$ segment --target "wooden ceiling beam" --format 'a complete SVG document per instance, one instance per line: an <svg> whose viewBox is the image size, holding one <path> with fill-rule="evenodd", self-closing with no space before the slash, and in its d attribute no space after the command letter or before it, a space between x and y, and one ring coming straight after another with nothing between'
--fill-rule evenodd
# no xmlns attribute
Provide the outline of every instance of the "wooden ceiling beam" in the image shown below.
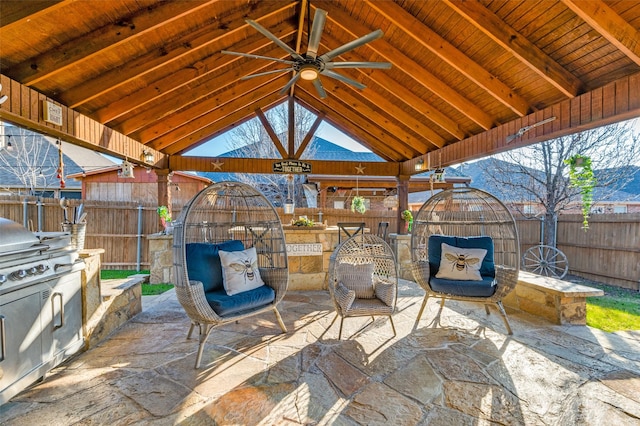
<svg viewBox="0 0 640 426"><path fill-rule="evenodd" d="M239 88L237 86L219 95L225 101L219 105L212 101L204 104L199 112L188 120L184 120L183 112L166 120L167 127L154 126L158 132L158 136L153 138L153 133L143 134L142 142L160 150L196 131L209 125L225 116L245 107L275 91L279 91L287 81L287 76L278 76L268 75L253 79L254 88L245 91L245 87Z"/></svg>
<svg viewBox="0 0 640 426"><path fill-rule="evenodd" d="M566 96L574 97L582 90L582 82L526 38L504 22L496 15L479 3L475 2L461 2L449 0L444 0L447 5L485 34L492 40L534 71Z"/></svg>
<svg viewBox="0 0 640 426"><path fill-rule="evenodd" d="M402 104L406 104L410 106L410 102L392 91L397 88L402 94L406 94L411 98L419 98L410 91L389 77L381 77L381 79L390 84L391 88L387 87L371 76L375 72L366 68L357 68L356 70L378 84L389 93L380 93L370 88L368 88L360 92L365 99L382 109L396 121L407 127L407 129L413 132L416 136L437 148L444 146L445 140L442 136L430 128L419 118L425 115L424 111L414 109L415 116L397 105ZM321 44L329 50L339 47L341 45L333 38L329 37L325 37L325 41L330 42L327 44ZM366 59L356 55L344 54L340 56L347 61L366 61ZM451 128L458 125L441 114L443 118L451 124ZM389 94L396 96L397 102L390 102ZM464 139L464 133L458 130L459 139ZM386 75L385 71L378 71L380 75ZM329 78L323 78L323 82L329 80ZM433 108L427 105L432 112Z"/></svg>
<svg viewBox="0 0 640 426"><path fill-rule="evenodd" d="M165 153L171 155L183 154L204 143L234 128L251 119L255 118L255 109L269 109L281 103L286 99L286 95L280 95L276 90L257 100L253 95L254 100L247 102L243 107L232 112L226 115L222 115L207 125L188 135L175 141L162 151ZM246 97L252 97L252 94L247 94Z"/></svg>
<svg viewBox="0 0 640 426"><path fill-rule="evenodd" d="M282 158L289 158L289 154L278 137L275 131L264 114L260 108L255 109L255 113L257 117L266 131L272 142L280 154Z"/></svg>
<svg viewBox="0 0 640 426"><path fill-rule="evenodd" d="M170 156L169 161L169 169L176 171L221 172L228 173L250 173L273 174L273 163L282 159L263 159L219 157L186 157ZM311 164L313 173L320 175L336 175L336 171L340 170L342 175L358 177L357 169L364 169L367 176L398 176L398 163L374 162L358 162L348 161L340 162L320 160L304 160ZM219 166L213 166L216 161Z"/></svg>
<svg viewBox="0 0 640 426"><path fill-rule="evenodd" d="M156 49L128 61L125 67L114 68L60 94L59 99L70 107L75 108L116 88L151 74L159 72L163 75L170 74L162 71L175 61L184 60L198 54L197 52L218 43L231 33L245 31L251 27L244 20L246 16L246 9L242 7L228 15L223 16L210 25L199 29L194 33L188 33L169 43L162 49ZM285 2L275 10L270 3L258 2L251 12L262 19L281 13L294 6L296 2ZM189 4L191 2L176 2Z"/></svg>
<svg viewBox="0 0 640 426"><path fill-rule="evenodd" d="M153 102L153 105L168 105L182 104L175 97L180 96L187 89L193 101L194 92L207 81L216 78L216 74L228 65L243 60L240 56L221 55L217 52L200 60L189 66L184 67L149 84L130 94L95 111L92 115L101 122L116 127L137 129L138 127L123 124L132 117L120 118L128 114L135 114L135 110ZM268 56L281 57L287 54L263 36L259 34L237 44L233 48L245 53L257 53ZM287 23L283 23L274 28L274 35L281 37L287 37L293 33L293 29ZM252 73L267 66L266 62L261 64L257 61L252 61L253 65L248 67L248 72ZM272 49L262 51L271 44Z"/></svg>
<svg viewBox="0 0 640 426"><path fill-rule="evenodd" d="M389 112L388 109L392 109L388 100L381 100L379 104L371 100L367 97L372 97L378 99L372 89L368 88L361 91L350 85L328 77L321 77L322 84L329 97L336 97L351 109L355 111L370 111L366 114L370 120L386 130L386 132L395 136L399 143L410 149L415 155L426 152L433 149L433 145L424 139L423 135L415 134L398 120L394 114ZM345 70L341 70L341 74L352 78Z"/></svg>
<svg viewBox="0 0 640 426"><path fill-rule="evenodd" d="M321 123L323 122L325 115L324 113L317 113L316 119L314 121L303 139L300 144L294 155L294 159L300 159L305 150L314 137L317 130Z"/></svg>
<svg viewBox="0 0 640 426"><path fill-rule="evenodd" d="M640 72L575 97L555 104L522 118L517 119L453 144L448 145L431 153L432 160L437 154L443 166L449 166L537 143L633 118L640 116ZM511 135L517 134L518 130L551 117L556 117L552 122L536 127L513 140L507 138ZM410 174L411 161L407 161L402 164L402 169Z"/></svg>
<svg viewBox="0 0 640 426"><path fill-rule="evenodd" d="M42 1L32 0L30 1L4 1L0 2L0 14L2 17L1 27L2 31L12 30L13 25L18 26L30 20L33 20L45 15L56 9L63 7L71 3L76 0L46 0Z"/></svg>
<svg viewBox="0 0 640 426"><path fill-rule="evenodd" d="M456 48L423 23L410 14L398 4L391 2L377 2L366 0L366 2L371 8L379 13L408 35L418 44L432 53L487 92L491 96L520 116L526 115L530 108L529 103L484 68Z"/></svg>
<svg viewBox="0 0 640 426"><path fill-rule="evenodd" d="M565 5L588 24L592 28L600 34L621 51L636 64L640 65L640 32L604 3L600 0L579 1L573 0L561 0Z"/></svg>
<svg viewBox="0 0 640 426"><path fill-rule="evenodd" d="M484 129L488 129L494 126L495 120L472 102L445 84L439 79L384 40L379 39L362 47L369 48L399 69L416 82L442 99L459 112ZM313 7L320 7L329 12L327 19L356 38L372 31L354 19L335 2L323 0L318 0L313 3Z"/></svg>
<svg viewBox="0 0 640 426"><path fill-rule="evenodd" d="M125 134L133 135L151 127L150 123L155 123L159 120L182 111L189 111L192 115L202 110L202 106L206 107L206 103L211 103L215 95L238 83L242 85L241 87L250 88L252 83L240 79L255 72L261 71L272 65L266 61L248 59L243 66L219 67L216 74L208 74L204 77L188 83L186 90L173 91L159 97L156 102L135 110L124 119L110 123L113 127ZM280 49L276 47L265 53L282 55ZM215 102L222 102L225 100L215 99ZM225 58L219 58L219 62Z"/></svg>
<svg viewBox="0 0 640 426"><path fill-rule="evenodd" d="M45 52L39 56L28 60L12 68L8 71L26 85L33 85L43 80L54 77L58 73L66 72L70 67L79 62L86 62L99 55L103 55L108 50L117 50L125 43L130 43L163 26L168 25L177 20L185 19L191 14L196 14L211 4L213 0L207 1L177 2L160 3L154 6L142 7L135 13L125 19L115 21L107 25Z"/></svg>
<svg viewBox="0 0 640 426"><path fill-rule="evenodd" d="M168 115L160 122L154 122L154 125L146 127L140 131L130 135L144 143L149 143L156 139L161 138L166 134L171 133L175 133L178 126L186 125L194 121L201 122L203 117L210 113L227 105L232 104L236 105L237 100L243 98L246 94L256 90L265 91L264 86L276 80L281 81L286 77L271 74L258 77L231 86L213 93L207 98L201 99L197 103L181 109L172 114ZM274 86L271 90L278 90Z"/></svg>
<svg viewBox="0 0 640 426"><path fill-rule="evenodd" d="M310 110L314 111L318 114L325 114L324 120L331 125L355 140L363 146L386 161L394 162L398 161L398 156L393 154L391 150L378 148L379 141L369 133L352 122L346 121L340 113L335 111L324 104L318 99L305 92L301 91L296 96L298 102L306 108Z"/></svg>
<svg viewBox="0 0 640 426"><path fill-rule="evenodd" d="M300 91L322 103L348 121L371 135L376 142L369 148L375 153L382 152L386 156L393 158L397 161L414 157L417 154L415 150L407 147L393 135L380 125L374 116L367 113L366 116L361 113L355 108L342 102L342 94L333 96L329 95L326 99L321 99L313 87L308 89L304 86L298 86L297 93L297 96L308 102L308 97L303 97L303 93L298 93Z"/></svg>

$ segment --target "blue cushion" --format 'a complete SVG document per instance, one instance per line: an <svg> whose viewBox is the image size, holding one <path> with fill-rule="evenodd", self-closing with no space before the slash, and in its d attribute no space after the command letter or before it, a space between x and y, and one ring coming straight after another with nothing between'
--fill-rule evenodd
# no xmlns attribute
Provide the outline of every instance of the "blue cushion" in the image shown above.
<svg viewBox="0 0 640 426"><path fill-rule="evenodd" d="M442 235L430 235L428 243L428 250L430 273L432 277L436 275L439 269L441 259L442 255L441 244L445 243L452 246L463 248L480 248L488 251L484 258L480 270L481 277L486 277L495 278L494 246L492 238L487 236L465 237L461 237Z"/></svg>
<svg viewBox="0 0 640 426"><path fill-rule="evenodd" d="M209 291L222 289L224 292L222 269L220 258L218 254L219 250L228 251L239 251L244 250L244 244L239 240L230 240L219 244L205 243L190 243L186 244L186 253L187 273L190 280L197 280L203 283L205 293Z"/></svg>
<svg viewBox="0 0 640 426"><path fill-rule="evenodd" d="M433 291L459 296L478 297L489 297L493 295L496 289L495 280L491 277L483 277L483 281L467 281L444 279L433 277L428 281Z"/></svg>
<svg viewBox="0 0 640 426"><path fill-rule="evenodd" d="M233 295L234 296L228 296L224 288L218 290L210 291L205 294L207 300L212 309L220 316L226 316L257 308L272 303L275 299L275 291L267 285L264 285L255 289Z"/></svg>

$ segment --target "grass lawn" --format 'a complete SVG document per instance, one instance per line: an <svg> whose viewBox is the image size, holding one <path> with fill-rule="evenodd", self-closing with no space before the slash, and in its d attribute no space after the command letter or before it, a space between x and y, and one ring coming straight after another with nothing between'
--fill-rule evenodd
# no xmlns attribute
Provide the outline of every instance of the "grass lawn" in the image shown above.
<svg viewBox="0 0 640 426"><path fill-rule="evenodd" d="M129 270L101 270L101 279L123 279L128 277L132 275L141 274L149 274L148 270L137 271ZM164 292L173 288L173 284L144 284L144 282L141 286L141 291L143 296L152 295L156 295L164 293Z"/></svg>
<svg viewBox="0 0 640 426"><path fill-rule="evenodd" d="M590 282L585 285L601 289L605 292L604 296L587 298L587 325L609 332L628 330L640 330L640 292L597 283Z"/></svg>

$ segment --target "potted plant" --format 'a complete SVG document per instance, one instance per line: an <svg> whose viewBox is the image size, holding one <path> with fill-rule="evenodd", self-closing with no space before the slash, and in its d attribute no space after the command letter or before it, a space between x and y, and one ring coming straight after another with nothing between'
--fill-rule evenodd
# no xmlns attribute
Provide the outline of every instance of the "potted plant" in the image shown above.
<svg viewBox="0 0 640 426"><path fill-rule="evenodd" d="M357 195L353 197L351 205L351 211L353 212L357 212L363 215L366 211L365 199L361 196Z"/></svg>
<svg viewBox="0 0 640 426"><path fill-rule="evenodd" d="M168 235L171 234L173 227L172 221L171 214L167 206L162 205L157 208L157 212L160 217L161 222L164 229L164 233Z"/></svg>
<svg viewBox="0 0 640 426"><path fill-rule="evenodd" d="M588 222L588 218L593 200L593 189L596 184L596 179L592 169L592 163L590 157L580 154L576 154L563 161L569 166L569 172L570 186L579 189L581 194L582 199L583 229L587 230L589 227Z"/></svg>
<svg viewBox="0 0 640 426"><path fill-rule="evenodd" d="M402 212L401 216L403 220L407 222L407 227L406 225L407 232L412 232L413 216L411 211L407 209Z"/></svg>

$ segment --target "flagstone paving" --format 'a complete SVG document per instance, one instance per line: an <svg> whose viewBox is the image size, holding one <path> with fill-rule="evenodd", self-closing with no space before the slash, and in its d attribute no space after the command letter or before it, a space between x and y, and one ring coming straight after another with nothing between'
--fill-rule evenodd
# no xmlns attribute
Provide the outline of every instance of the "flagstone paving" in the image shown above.
<svg viewBox="0 0 640 426"><path fill-rule="evenodd" d="M185 338L190 324L172 291L143 303L144 310L95 348L78 355L53 371L43 382L20 394L0 408L0 423L8 425L111 425L134 424L173 425L322 425L475 425L479 424L530 425L640 425L640 337L637 332L608 333L582 326L558 326L524 314L509 312L514 335L509 337L496 311L487 317L482 305L448 301L444 309L432 299L416 328L415 319L424 294L414 282L402 281L395 322L398 333L394 338L388 320L364 318L346 319L343 340L337 340L338 326L327 292L289 292L279 309L290 332L282 335L272 313L213 330L205 350L200 370L193 369L198 340Z"/></svg>

